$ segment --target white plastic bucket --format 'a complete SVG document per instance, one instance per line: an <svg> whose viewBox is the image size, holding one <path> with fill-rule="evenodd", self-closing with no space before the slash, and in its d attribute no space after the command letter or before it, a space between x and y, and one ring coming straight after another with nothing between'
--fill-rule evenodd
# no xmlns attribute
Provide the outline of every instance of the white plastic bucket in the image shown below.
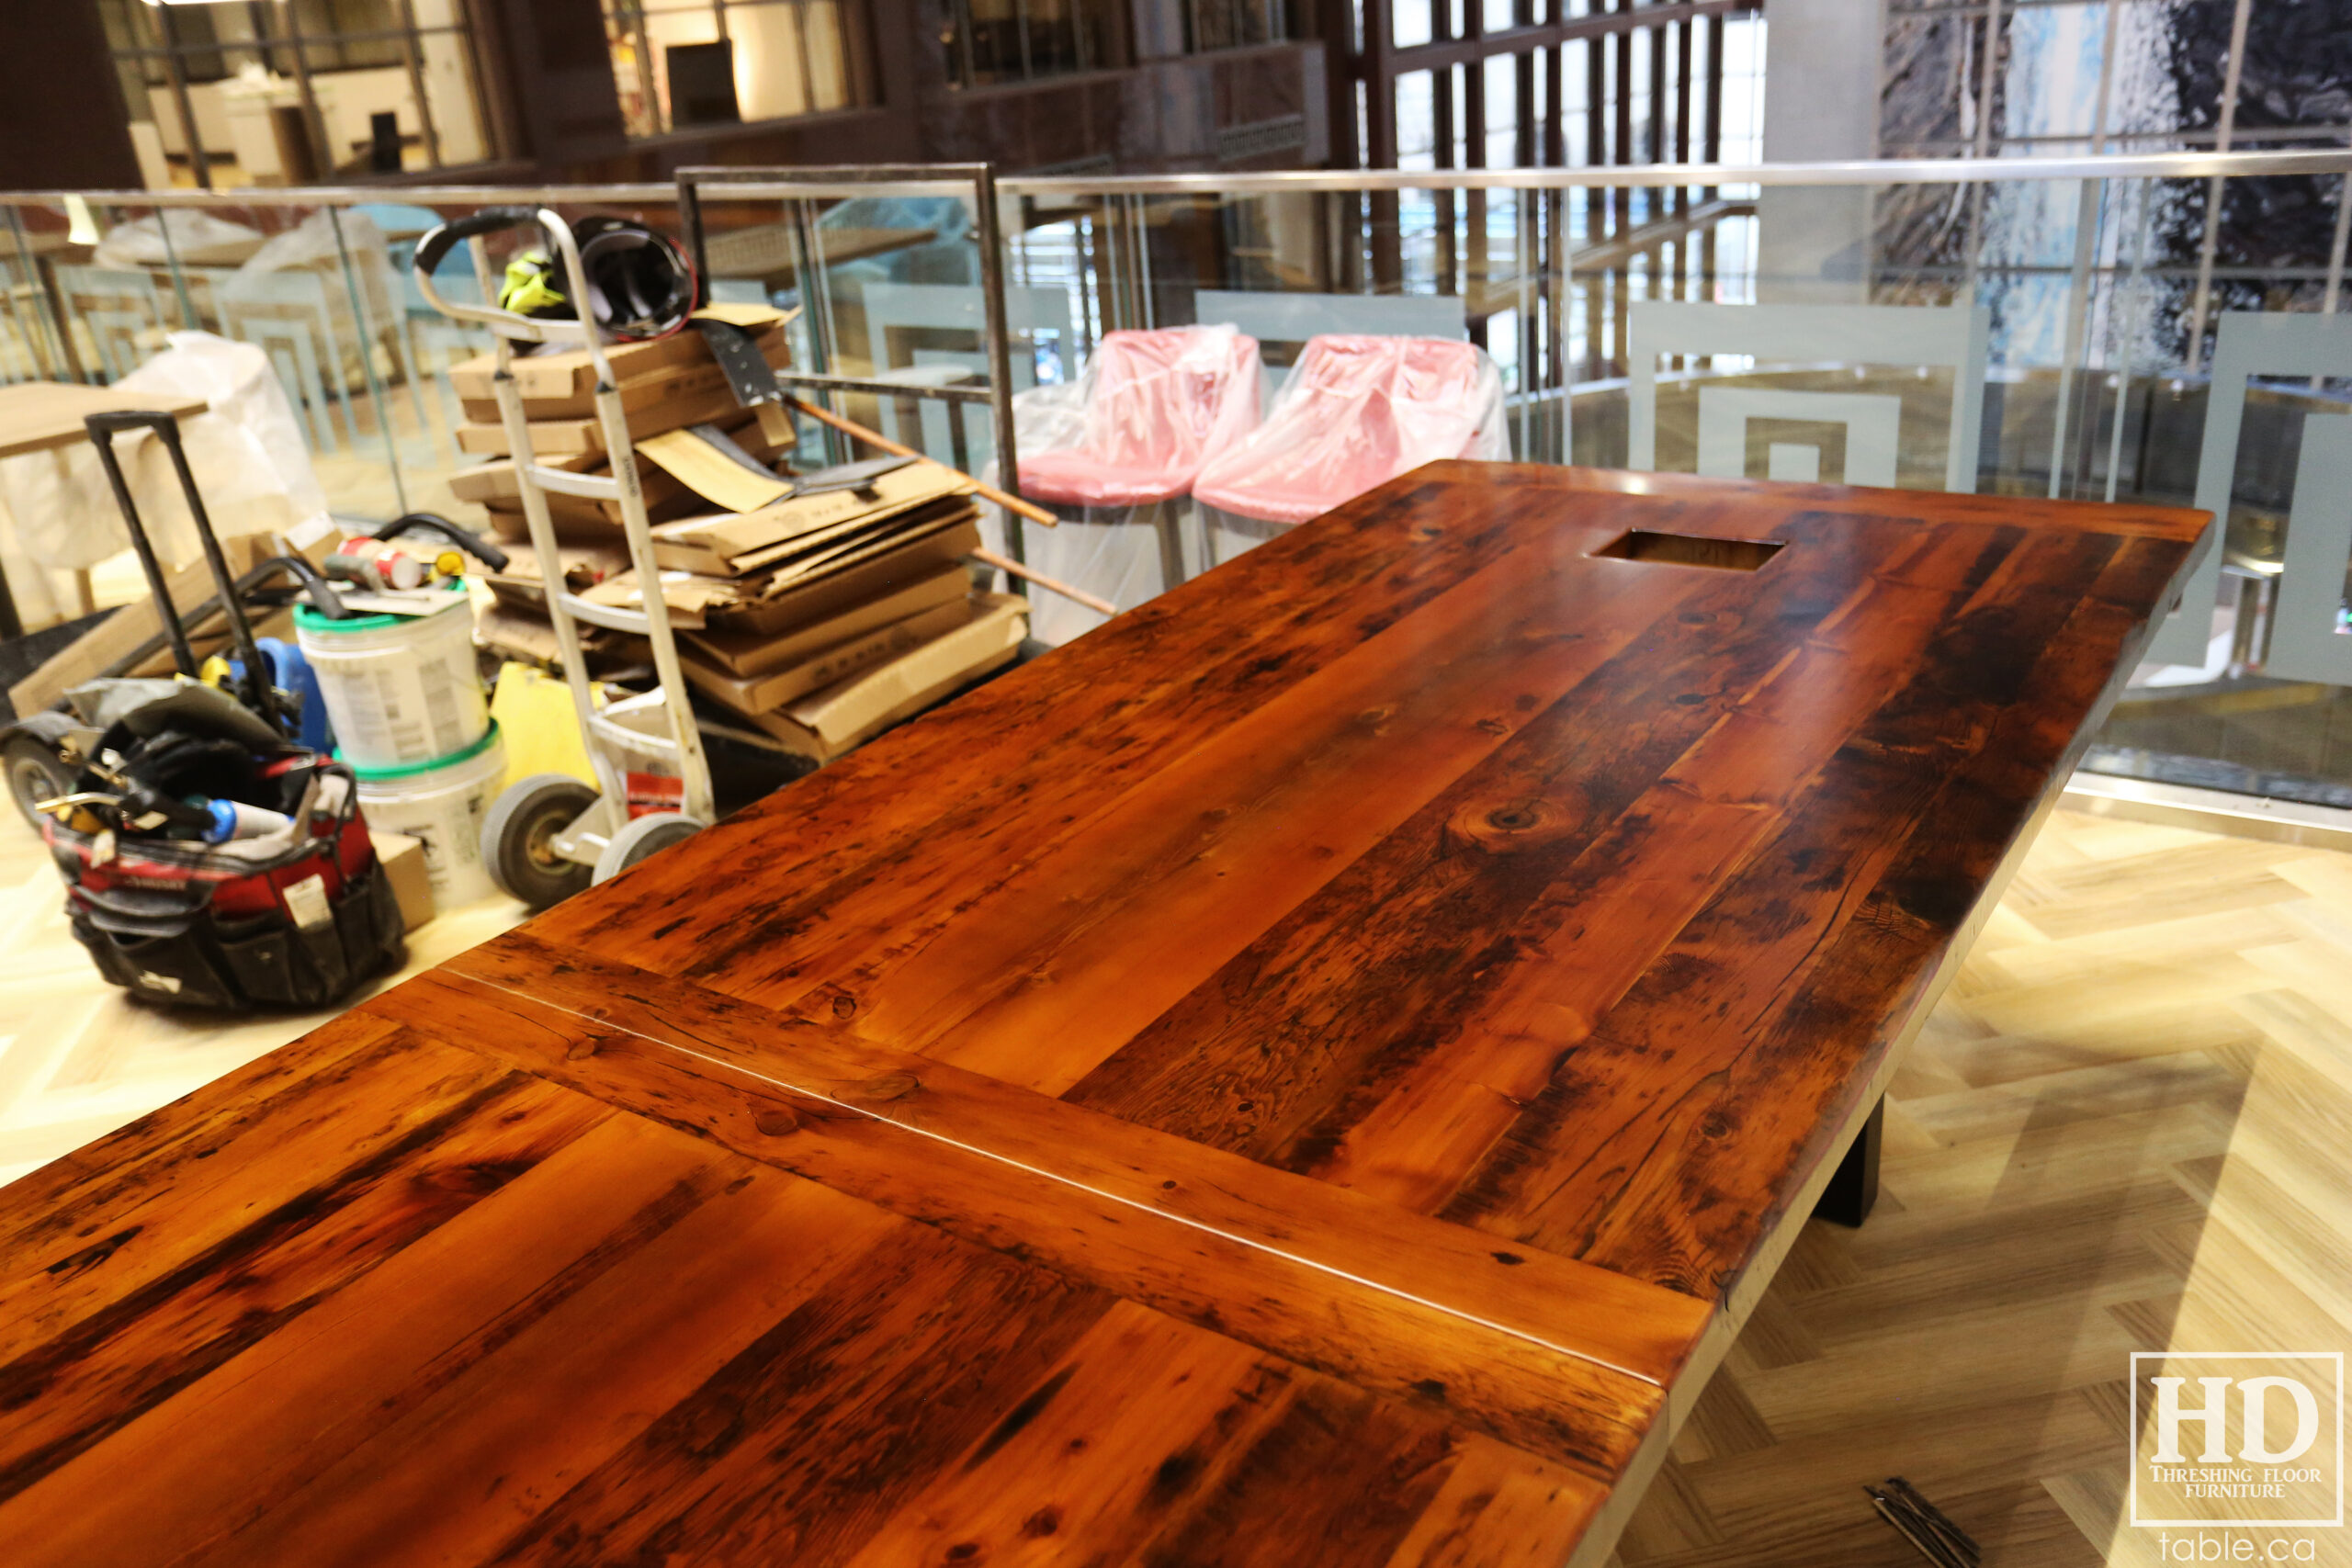
<svg viewBox="0 0 2352 1568"><path fill-rule="evenodd" d="M457 755L421 766L379 770L355 769L362 813L371 829L413 836L421 841L436 909L444 911L492 896L497 889L481 858L482 821L503 788L506 768L504 751L494 725L473 745Z"/></svg>
<svg viewBox="0 0 2352 1568"><path fill-rule="evenodd" d="M489 728L488 708L476 671L470 602L462 587L452 587L447 606L428 616L366 615L344 621L330 620L303 604L295 615L297 640L317 678L335 734L338 755L358 771L414 767L451 756L477 744Z"/></svg>

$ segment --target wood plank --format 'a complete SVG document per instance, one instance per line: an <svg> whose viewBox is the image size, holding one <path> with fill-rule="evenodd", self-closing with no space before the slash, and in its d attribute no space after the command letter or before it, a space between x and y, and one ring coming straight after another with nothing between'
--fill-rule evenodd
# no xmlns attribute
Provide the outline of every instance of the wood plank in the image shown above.
<svg viewBox="0 0 2352 1568"><path fill-rule="evenodd" d="M671 1136L663 1158L687 1157L712 1177L696 1184L708 1197L526 1325L503 1315L487 1354L425 1391L401 1390L400 1417L364 1435L336 1433L333 1464L311 1463L300 1485L259 1517L227 1532L196 1562L318 1562L366 1551L391 1560L488 1561L546 1505L644 1435L663 1413L690 1399L779 1320L815 1297L899 1229L887 1214L810 1184L744 1168ZM300 1407L244 1410L235 1430L209 1427L204 1439L229 1464ZM568 1173L584 1188L612 1184L610 1167L601 1164L592 1179L576 1168ZM352 1348L339 1351L345 1388L362 1374ZM389 1347L368 1346L371 1375L390 1359ZM402 1281L426 1299L440 1280Z"/></svg>
<svg viewBox="0 0 2352 1568"><path fill-rule="evenodd" d="M6 1242L37 1265L0 1281L0 1354L12 1358L48 1338L53 1325L118 1310L141 1292L173 1287L166 1276L185 1263L184 1247L220 1248L222 1262L237 1248L271 1247L333 1219L335 1207L382 1179L385 1168L430 1146L447 1132L528 1085L525 1079L478 1060L445 1056L442 1072L419 1081L407 1051L374 1021L347 1017L310 1038L311 1066L277 1064L198 1093L187 1118L151 1117L93 1146L119 1150L119 1163L76 1181L61 1172L8 1206L26 1220L6 1227ZM277 1091L256 1100L246 1090L266 1086ZM278 1211L289 1193L305 1197Z"/></svg>
<svg viewBox="0 0 2352 1568"><path fill-rule="evenodd" d="M141 1238L174 1263L134 1290L69 1319L53 1313L43 1319L64 1326L0 1366L0 1398L15 1414L0 1433L0 1497L12 1495L214 1371L262 1345L283 1343L282 1332L454 1218L488 1200L612 1116L601 1104L526 1079L495 1097L469 1097L462 1119L435 1127L430 1137L401 1139L345 1167L319 1172L303 1190L242 1213L243 1224L210 1246L198 1245L174 1215L143 1220Z"/></svg>
<svg viewBox="0 0 2352 1568"><path fill-rule="evenodd" d="M1690 1196L1708 1181L1737 1190L1787 1184L1829 1154L1825 1129L1857 1087L1854 1058L1839 1057L1821 1082L1824 1035L1865 1041L1864 1064L1892 1038L1887 1011L1903 1010L1973 908L1973 897L1953 889L1988 882L2116 671L2131 625L2080 595L2096 588L2114 546L2082 536L2043 547L2070 558L2081 588L1982 598L1941 637L1951 656L1924 668L1805 788L1772 840L1726 878L1707 907L1617 1005L1597 1021L1569 1072L1554 1079L1448 1211L1502 1235L1544 1235L1552 1245L1656 1280L1721 1280L1754 1242L1763 1212L1724 1202L1698 1227ZM1635 1169L1639 1151L1665 1136L1688 1151L1672 1171ZM1687 1003L1695 986L1730 1004L1695 1021ZM1596 1100L1625 1105L1634 1119L1616 1127L1591 1113ZM2052 692L2051 713L2015 703L2030 682ZM1785 897L1793 877L1819 894L1800 906ZM1593 1179L1564 1186L1544 1172L1587 1170ZM2136 558L2116 569L2118 586L2139 579Z"/></svg>
<svg viewBox="0 0 2352 1568"><path fill-rule="evenodd" d="M1585 1478L1557 1467L1541 1465L1514 1451L1487 1441L1466 1443L1444 1482L1390 1558L1386 1568L1553 1568L1565 1561L1598 1509L1601 1495Z"/></svg>
<svg viewBox="0 0 2352 1568"><path fill-rule="evenodd" d="M1114 660L1122 677L1001 680L861 750L854 767L826 769L795 785L789 814L747 813L717 826L709 847L728 859L738 897L714 901L703 882L657 860L628 883L627 897L566 904L542 916L545 935L650 968L695 977L767 1006L791 1006L876 950L902 943L1086 820L1201 735L1215 732L1508 553L1527 518L1430 521L1428 503L1439 487L1409 486L1358 503L1329 527L1297 530L1250 553L1260 570L1211 572L1090 634L1088 649ZM1092 803L1073 817L1071 784L1082 779ZM1046 673L1071 668L1067 653L1029 667ZM1025 738L1015 751L997 744L1009 734Z"/></svg>
<svg viewBox="0 0 2352 1568"><path fill-rule="evenodd" d="M1670 1374L1705 1319L1700 1303L1539 1256L1464 1246L1469 1236L1175 1139L1161 1138L915 1055L878 1051L680 986L541 949L518 934L371 1002L370 1009L712 1137L741 1152L990 1246L1009 1246L1124 1295L1384 1392L1436 1401L1521 1447L1588 1467L1621 1461L1641 1439ZM1427 1295L1379 1283L1414 1278Z"/></svg>
<svg viewBox="0 0 2352 1568"><path fill-rule="evenodd" d="M1418 1203L1430 1209L1461 1180L1467 1160L1447 1169L1437 1145L1461 1144L1473 1159L1500 1129L1483 1127L1488 1110L1535 1091L1553 1055L1545 1050L1531 1088L1450 1043L1489 991L1525 972L1553 976L1596 961L1583 933L1605 931L1624 943L1623 986L1640 969L1642 921L1668 919L1677 882L1710 889L1729 844L1763 829L1766 815L1737 800L1713 811L1671 774L1690 750L1740 721L1751 680L1773 683L1791 670L1789 637L1847 609L1849 600L1917 547L1915 532L1887 525L1855 539L1831 585L1790 578L1770 586L1722 573L1680 573L1712 588L1528 727L1484 767L1431 802L1348 874L1171 1010L1072 1093L1082 1102L1309 1170L1400 1080L1420 1068L1463 1089L1453 1103L1414 1122L1439 1163ZM1416 1179L1372 1144L1380 1195L1405 1201ZM1635 845L1665 846L1682 863L1647 863L1627 851L1620 823L1633 824ZM1336 1180L1371 1181L1362 1161L1346 1157L1325 1170ZM1663 811L1681 832L1646 832ZM1375 1033L1354 1022L1366 1015L1389 1021ZM1602 908L1615 896L1639 915Z"/></svg>
<svg viewBox="0 0 2352 1568"><path fill-rule="evenodd" d="M864 964L826 991L871 998L854 1015L859 1032L1054 1094L1067 1089L1278 919L1396 829L1405 817L1510 739L1530 714L1547 709L1700 586L1688 579L1577 581L1586 551L1611 537L1611 528L1565 527L1400 618L1385 635L1337 660L1195 745L1053 847L915 951ZM1159 961L1144 968L1117 963L1117 955L1148 942Z"/></svg>
<svg viewBox="0 0 2352 1568"><path fill-rule="evenodd" d="M704 1151L632 1118L615 1118L519 1180L496 1201L475 1205L339 1295L297 1318L0 1505L0 1539L9 1542L11 1562L164 1561L212 1540L314 1475L351 1442L398 1418L407 1407L694 1208L725 1184ZM121 1476L141 1477L136 1513L119 1507Z"/></svg>

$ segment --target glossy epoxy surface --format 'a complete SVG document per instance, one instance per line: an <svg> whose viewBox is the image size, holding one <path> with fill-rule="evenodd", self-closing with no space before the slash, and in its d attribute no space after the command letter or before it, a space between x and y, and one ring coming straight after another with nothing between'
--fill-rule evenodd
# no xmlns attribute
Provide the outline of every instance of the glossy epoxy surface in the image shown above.
<svg viewBox="0 0 2352 1568"><path fill-rule="evenodd" d="M1405 478L890 737L662 857L1 1194L0 1548L28 1562L1549 1562L1607 1548L1611 1490L1655 1461L1668 1388L1736 1316L1965 929L2187 564L2201 516L1984 499L1442 464ZM1783 545L1754 572L1593 556L1633 528Z"/></svg>

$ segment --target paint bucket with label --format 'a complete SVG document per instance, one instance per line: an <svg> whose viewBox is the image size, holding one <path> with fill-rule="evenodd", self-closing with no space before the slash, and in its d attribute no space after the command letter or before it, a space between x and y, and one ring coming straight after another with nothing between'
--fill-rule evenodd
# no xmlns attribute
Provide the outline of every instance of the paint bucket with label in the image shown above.
<svg viewBox="0 0 2352 1568"><path fill-rule="evenodd" d="M368 826L376 830L409 835L420 840L437 911L446 911L492 896L497 889L481 857L482 822L503 786L506 770L504 751L494 724L471 747L428 763L385 769L355 768L360 803Z"/></svg>
<svg viewBox="0 0 2352 1568"><path fill-rule="evenodd" d="M295 611L296 635L332 720L340 757L363 773L432 763L480 742L489 725L487 705L476 668L470 601L461 584L451 584L445 606L427 615L375 615L334 621L301 604Z"/></svg>

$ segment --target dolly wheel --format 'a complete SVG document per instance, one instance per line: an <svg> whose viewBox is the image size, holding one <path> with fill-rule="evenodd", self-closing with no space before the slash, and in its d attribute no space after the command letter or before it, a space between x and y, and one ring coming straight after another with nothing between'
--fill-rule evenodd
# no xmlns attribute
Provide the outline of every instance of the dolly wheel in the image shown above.
<svg viewBox="0 0 2352 1568"><path fill-rule="evenodd" d="M0 767L4 767L10 794L23 818L38 829L43 818L34 808L36 803L73 793L75 782L75 770L60 758L52 745L37 733L20 729L8 735L0 750Z"/></svg>
<svg viewBox="0 0 2352 1568"><path fill-rule="evenodd" d="M482 862L500 888L536 910L556 904L590 885L592 867L565 858L556 849L553 839L598 799L595 787L571 775L552 773L529 776L502 792L484 820L481 840Z"/></svg>
<svg viewBox="0 0 2352 1568"><path fill-rule="evenodd" d="M635 818L611 838L596 863L593 880L601 885L644 859L698 832L703 825L693 818L675 812L660 812Z"/></svg>

